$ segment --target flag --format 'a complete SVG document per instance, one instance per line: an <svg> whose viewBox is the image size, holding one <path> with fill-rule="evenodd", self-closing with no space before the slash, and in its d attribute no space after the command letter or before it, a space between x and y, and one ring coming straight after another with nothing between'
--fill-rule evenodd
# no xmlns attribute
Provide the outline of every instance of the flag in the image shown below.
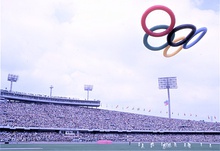
<svg viewBox="0 0 220 151"><path fill-rule="evenodd" d="M165 101L164 102L165 107L166 106L169 105L169 101L167 100Z"/></svg>

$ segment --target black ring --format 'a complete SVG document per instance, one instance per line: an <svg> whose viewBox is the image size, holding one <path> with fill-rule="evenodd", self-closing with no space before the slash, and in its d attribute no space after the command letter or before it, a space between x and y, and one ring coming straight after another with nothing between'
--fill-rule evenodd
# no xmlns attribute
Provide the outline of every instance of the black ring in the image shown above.
<svg viewBox="0 0 220 151"><path fill-rule="evenodd" d="M176 47L181 45L187 42L188 41L189 41L196 31L196 27L194 25L190 24L182 24L184 25L180 25L176 27L168 34L167 39L167 43L171 46ZM184 29L186 28L189 28L193 30L187 35L185 39L179 42L175 43L174 44L171 37L173 37L173 34L179 30Z"/></svg>

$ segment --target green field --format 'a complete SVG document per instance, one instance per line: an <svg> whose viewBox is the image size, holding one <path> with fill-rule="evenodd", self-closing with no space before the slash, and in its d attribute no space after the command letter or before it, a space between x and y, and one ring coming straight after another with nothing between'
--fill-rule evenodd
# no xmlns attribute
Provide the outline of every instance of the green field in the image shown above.
<svg viewBox="0 0 220 151"><path fill-rule="evenodd" d="M185 147L184 147L183 143L177 143L177 147L173 147L173 143L171 148L169 148L163 149L160 143L155 143L155 147L151 148L149 143L144 143L144 147L142 149L137 143L133 143L130 145L127 143L121 143L105 144L99 145L101 144L91 143L80 143L78 144L1 144L0 147L0 151L120 151L124 150L129 151L137 151L144 150L161 151L167 150L178 151L187 151L185 150L192 151L215 151L213 150L219 151L220 149L220 144L212 144L211 147L207 144L202 144L202 146L199 144L191 144L191 148Z"/></svg>

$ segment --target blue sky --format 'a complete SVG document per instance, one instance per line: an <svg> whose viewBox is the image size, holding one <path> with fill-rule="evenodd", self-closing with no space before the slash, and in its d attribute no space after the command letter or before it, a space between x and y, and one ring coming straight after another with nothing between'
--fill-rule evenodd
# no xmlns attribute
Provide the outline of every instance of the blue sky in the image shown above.
<svg viewBox="0 0 220 151"><path fill-rule="evenodd" d="M22 92L49 95L50 91L49 86L54 85L53 92L53 96L64 96L85 99L87 94L84 90L84 85L89 84L93 85L93 90L90 94L90 99L99 99L102 103L102 108L166 117L168 117L167 110L167 106L164 106L164 102L167 98L167 94L166 90L158 90L158 77L177 77L177 82L178 88L170 90L171 96L171 106L173 118L179 118L201 120L211 120L207 118L215 116L218 121L220 117L219 88L219 42L220 38L219 33L219 0L184 0L180 1L172 0L116 0L33 0L1 0L1 89L9 88L10 84L7 80L8 73L19 75L18 82L13 84L13 90ZM141 26L141 15L150 7L157 4L167 6L174 12L176 20L175 26L183 24L193 24L198 28L203 27L207 27L208 31L206 35L195 45L189 49L184 49L172 58L164 58L162 50L154 52L146 48L143 43L143 37L145 33ZM162 24L170 25L170 18L164 11L154 11L149 16L149 27ZM152 45L158 46L164 43L165 37L150 37L149 39ZM179 31L176 36L187 35L187 31ZM170 53L176 49L170 48Z"/></svg>
<svg viewBox="0 0 220 151"><path fill-rule="evenodd" d="M194 1L196 5L199 9L205 10L209 10L210 8L210 10L219 11L220 5L220 4L219 0L215 0L209 1L211 0L196 0L198 1Z"/></svg>

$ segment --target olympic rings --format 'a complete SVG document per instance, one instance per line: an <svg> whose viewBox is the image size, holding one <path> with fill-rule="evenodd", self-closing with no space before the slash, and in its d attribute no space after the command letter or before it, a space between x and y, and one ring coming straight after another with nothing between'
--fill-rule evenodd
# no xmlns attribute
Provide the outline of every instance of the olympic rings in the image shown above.
<svg viewBox="0 0 220 151"><path fill-rule="evenodd" d="M151 50L156 51L160 50L168 46L168 43L167 42L161 46L157 47L153 47L150 45L149 44L147 41L147 40L149 36L150 35L146 34L144 36L144 41L143 39L144 44L147 48ZM170 26L164 25L158 25L153 27L149 30L154 31L160 29L166 29ZM175 35L174 33L171 38L173 40Z"/></svg>
<svg viewBox="0 0 220 151"><path fill-rule="evenodd" d="M157 51L162 49L165 48L163 54L166 57L171 57L175 55L180 51L183 49L181 48L187 49L193 46L199 41L200 41L202 37L206 34L208 28L204 27L197 29L196 28L194 25L190 24L186 24L180 25L174 28L176 20L175 21L175 16L171 9L168 8L168 7L160 5L156 5L147 9L142 16L141 21L141 23L143 30L147 33L144 35L143 42L145 46L145 47L153 51ZM168 13L171 19L171 21L170 26L164 25L158 25L148 29L146 25L146 19L149 14L155 10L162 10ZM147 40L149 36L157 37L161 37L164 36L167 35L167 42L164 44L158 47L154 47L150 45L149 46L148 40ZM187 28L191 29L191 32L185 37L181 37L177 39L173 40L175 36L175 32ZM167 54L167 52L170 47L171 46L175 47L179 46L182 45L181 47L180 47L174 52L170 54ZM189 44L188 44L192 39L195 35L200 34L198 33L202 32L197 39ZM154 31L159 29L165 29L165 31L159 33L155 33Z"/></svg>
<svg viewBox="0 0 220 151"><path fill-rule="evenodd" d="M171 9L168 8L168 7L160 5L156 5L154 6L153 6L147 9L142 16L141 20L141 24L143 29L148 35L156 37L160 37L165 35L169 33L170 33L170 31L174 28L175 24L175 16ZM145 23L145 21L149 13L150 13L155 10L162 10L166 11L169 15L171 19L171 23L169 27L163 32L159 33L155 33L148 29Z"/></svg>
<svg viewBox="0 0 220 151"><path fill-rule="evenodd" d="M165 58L166 57L171 57L175 55L181 51L183 47L184 46L181 46L174 52L170 54L167 54L167 52L170 47L170 45L168 45L164 50L163 54ZM178 42L178 41L186 39L185 37L180 37L176 39L175 38L174 42Z"/></svg>

